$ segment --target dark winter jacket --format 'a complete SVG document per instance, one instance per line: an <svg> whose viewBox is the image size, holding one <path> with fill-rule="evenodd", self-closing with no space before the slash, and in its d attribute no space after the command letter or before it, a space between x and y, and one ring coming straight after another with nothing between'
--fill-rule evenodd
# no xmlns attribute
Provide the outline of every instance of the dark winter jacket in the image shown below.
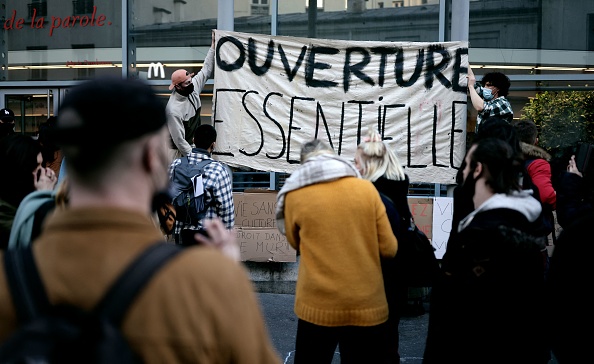
<svg viewBox="0 0 594 364"><path fill-rule="evenodd" d="M560 175L557 194L557 220L560 226L564 228L571 222L586 212L591 211L593 208L591 201L585 199L585 187L583 177L573 173L568 172L564 172Z"/></svg>
<svg viewBox="0 0 594 364"><path fill-rule="evenodd" d="M546 364L549 358L544 330L546 326L544 297L545 293L544 279L543 240L533 235L540 212L540 204L529 195L522 193L514 196L495 195L461 221L460 230L455 239L449 241L446 252L442 260L442 272L431 292L429 327L423 363L535 363Z"/></svg>
<svg viewBox="0 0 594 364"><path fill-rule="evenodd" d="M591 335L586 334L589 330L589 323L593 321L593 312L589 307L579 308L581 294L585 294L591 285L594 278L592 267L592 257L594 253L594 246L588 236L588 232L594 224L594 211L590 204L589 209L584 205L580 215L565 225L556 243L551 260L548 281L549 295L546 302L548 307L547 314L550 324L548 334L551 340L552 350L559 364L585 363L591 355Z"/></svg>

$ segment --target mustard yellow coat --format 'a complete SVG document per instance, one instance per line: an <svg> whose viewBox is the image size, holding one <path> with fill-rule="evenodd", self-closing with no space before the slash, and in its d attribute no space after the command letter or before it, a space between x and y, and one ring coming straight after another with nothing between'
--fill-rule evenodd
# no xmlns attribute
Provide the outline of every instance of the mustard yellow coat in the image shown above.
<svg viewBox="0 0 594 364"><path fill-rule="evenodd" d="M397 240L392 231L384 206L378 192L370 181L352 177L347 177L332 181L310 185L287 193L285 197L285 223L287 239L300 254L300 263L295 296L295 313L300 319L322 326L374 326L385 322L388 317L388 308L383 284L380 257L394 257L397 250Z"/></svg>
<svg viewBox="0 0 594 364"><path fill-rule="evenodd" d="M281 363L268 335L257 299L247 273L241 263L231 261L213 248L189 247L157 272L129 309L123 321L123 332L133 348L139 353L145 363ZM71 303L86 309L94 307L110 285L131 261L149 245L164 238L149 216L137 212L110 208L99 209L67 209L50 215L38 240L34 242L33 249L41 275L52 303ZM14 308L7 287L2 254L0 254L0 344L17 326Z"/></svg>

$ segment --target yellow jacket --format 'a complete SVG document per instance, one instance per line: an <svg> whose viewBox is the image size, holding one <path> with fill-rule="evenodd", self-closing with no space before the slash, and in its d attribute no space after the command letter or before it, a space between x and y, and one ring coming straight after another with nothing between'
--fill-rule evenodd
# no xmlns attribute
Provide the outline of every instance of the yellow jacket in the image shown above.
<svg viewBox="0 0 594 364"><path fill-rule="evenodd" d="M376 189L370 181L351 176L332 181L310 185L287 193L284 207L286 235L291 245L300 252L300 264L295 296L295 313L300 319L322 326L374 326L386 321L388 317L388 308L383 285L380 257L394 257L397 250L397 240L393 233L382 201Z"/></svg>

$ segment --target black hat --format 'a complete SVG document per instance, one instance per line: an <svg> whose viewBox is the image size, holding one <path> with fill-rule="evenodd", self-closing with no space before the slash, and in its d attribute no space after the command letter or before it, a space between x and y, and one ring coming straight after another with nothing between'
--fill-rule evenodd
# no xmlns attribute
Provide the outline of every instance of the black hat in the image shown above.
<svg viewBox="0 0 594 364"><path fill-rule="evenodd" d="M58 144L71 145L93 141L108 145L134 139L149 133L157 131L166 124L165 104L156 95L149 84L139 79L123 79L119 77L103 77L84 82L74 87L68 92L60 106L57 125L52 131L52 135Z"/></svg>
<svg viewBox="0 0 594 364"><path fill-rule="evenodd" d="M14 122L15 116L14 118L14 113L11 109L5 108L4 109L0 109L0 119L4 122Z"/></svg>

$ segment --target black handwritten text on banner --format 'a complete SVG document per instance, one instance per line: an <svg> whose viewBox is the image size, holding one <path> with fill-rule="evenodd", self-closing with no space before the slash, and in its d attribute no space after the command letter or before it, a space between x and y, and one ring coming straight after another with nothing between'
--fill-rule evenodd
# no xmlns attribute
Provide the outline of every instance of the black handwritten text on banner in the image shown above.
<svg viewBox="0 0 594 364"><path fill-rule="evenodd" d="M348 41L260 35L216 30L216 60L213 122L218 133L215 155L217 159L232 166L245 166L259 170L291 173L298 166L301 144L315 138L325 139L342 157L353 159L357 145L369 126L378 129L386 142L395 150L412 182L455 183L455 175L464 157L466 133L468 42L443 42L439 43Z"/></svg>

